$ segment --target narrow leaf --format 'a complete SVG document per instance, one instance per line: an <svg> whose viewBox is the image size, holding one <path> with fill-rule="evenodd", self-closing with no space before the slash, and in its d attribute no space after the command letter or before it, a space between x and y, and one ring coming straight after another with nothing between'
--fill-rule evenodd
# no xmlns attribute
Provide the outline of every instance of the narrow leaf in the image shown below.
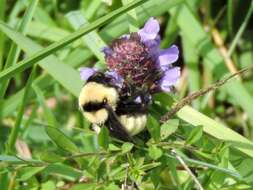
<svg viewBox="0 0 253 190"><path fill-rule="evenodd" d="M55 144L64 150L73 153L78 153L79 151L79 150L75 144L62 132L58 129L53 127L48 127L47 126L46 131L48 135L53 141Z"/></svg>
<svg viewBox="0 0 253 190"><path fill-rule="evenodd" d="M203 132L203 127L197 126L190 132L190 133L185 143L191 145L189 144L193 144L199 140L200 140L201 136L202 138Z"/></svg>
<svg viewBox="0 0 253 190"><path fill-rule="evenodd" d="M98 135L98 141L99 145L103 147L105 149L107 149L109 144L109 132L107 128L105 127L101 127L101 129Z"/></svg>
<svg viewBox="0 0 253 190"><path fill-rule="evenodd" d="M110 13L99 19L98 19L86 27L83 27L78 30L64 39L58 42L52 44L46 48L36 53L32 56L23 61L19 62L19 64L13 66L5 70L0 73L0 80L7 79L20 72L21 72L27 68L31 67L32 65L46 57L51 54L64 47L83 36L84 35L101 26L113 19L133 8L142 4L147 1L145 0L137 0ZM3 31L5 27L3 22L0 22L0 29ZM5 31L4 31L7 35L9 33Z"/></svg>

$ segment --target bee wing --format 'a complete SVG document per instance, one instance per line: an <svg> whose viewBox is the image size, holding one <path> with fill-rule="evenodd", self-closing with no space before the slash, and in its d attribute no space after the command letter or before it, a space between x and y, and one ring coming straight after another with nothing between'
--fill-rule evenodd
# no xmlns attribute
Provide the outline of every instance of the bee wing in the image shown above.
<svg viewBox="0 0 253 190"><path fill-rule="evenodd" d="M123 126L119 120L118 116L117 115L109 105L106 105L105 107L109 114L108 119L106 123L106 125L108 128L110 132L110 134L116 138L126 141L134 142L133 141L133 139L128 133Z"/></svg>

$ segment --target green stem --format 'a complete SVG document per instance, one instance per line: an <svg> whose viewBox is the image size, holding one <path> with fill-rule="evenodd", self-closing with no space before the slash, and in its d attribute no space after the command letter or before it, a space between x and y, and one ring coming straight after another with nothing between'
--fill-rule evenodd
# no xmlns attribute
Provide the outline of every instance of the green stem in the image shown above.
<svg viewBox="0 0 253 190"><path fill-rule="evenodd" d="M13 149L20 130L20 128L23 116L25 110L25 106L27 102L29 96L30 88L34 78L35 78L36 72L36 66L34 66L26 84L26 86L23 97L22 98L20 106L18 112L15 124L11 131L10 136L9 136L6 148L6 152L9 153L11 153Z"/></svg>

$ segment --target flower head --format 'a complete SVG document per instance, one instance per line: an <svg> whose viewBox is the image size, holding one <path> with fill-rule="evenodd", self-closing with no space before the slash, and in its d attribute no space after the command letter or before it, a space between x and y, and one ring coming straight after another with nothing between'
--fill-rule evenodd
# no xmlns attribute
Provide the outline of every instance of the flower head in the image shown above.
<svg viewBox="0 0 253 190"><path fill-rule="evenodd" d="M143 84L148 75L152 72L154 72L157 70L157 66L151 56L149 52L149 48L145 46L145 44L141 42L140 36L136 32L129 35L131 36L126 36L122 38L113 41L110 47L110 51L107 50L107 53L105 53L105 58L109 68L114 71L118 73L123 78L127 81L134 84L139 85Z"/></svg>
<svg viewBox="0 0 253 190"><path fill-rule="evenodd" d="M103 50L105 57L106 62L110 70L117 73L125 82L142 87L149 88L151 93L155 89L159 89L168 92L171 88L178 80L180 75L180 71L179 67L173 67L172 63L176 62L179 56L179 51L177 46L173 45L166 49L160 49L160 38L159 34L160 29L159 22L152 17L145 24L143 28L136 33L132 33L129 35L125 35L120 38L113 41L109 47L105 47Z"/></svg>

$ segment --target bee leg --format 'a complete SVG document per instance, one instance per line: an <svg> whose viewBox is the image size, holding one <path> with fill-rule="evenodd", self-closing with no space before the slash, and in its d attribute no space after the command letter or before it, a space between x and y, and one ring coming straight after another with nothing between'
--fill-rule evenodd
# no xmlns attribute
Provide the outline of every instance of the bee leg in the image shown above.
<svg viewBox="0 0 253 190"><path fill-rule="evenodd" d="M100 134L99 133L101 129L100 126L96 124L92 124L91 128L94 132L95 131L96 134Z"/></svg>

